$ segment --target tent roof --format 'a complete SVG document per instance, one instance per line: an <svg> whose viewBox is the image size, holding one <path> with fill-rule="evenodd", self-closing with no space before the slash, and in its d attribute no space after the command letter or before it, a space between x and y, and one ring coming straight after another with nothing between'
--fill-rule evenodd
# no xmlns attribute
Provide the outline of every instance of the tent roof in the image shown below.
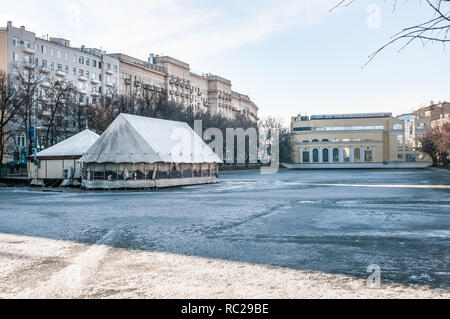
<svg viewBox="0 0 450 319"><path fill-rule="evenodd" d="M87 129L57 144L38 153L37 152L37 157L54 157L77 156L82 156L92 145L100 136L97 134Z"/></svg>
<svg viewBox="0 0 450 319"><path fill-rule="evenodd" d="M187 123L125 114L120 114L95 143L89 149L81 159L82 162L91 163L154 163L158 162L173 163L221 163L220 159L202 139L191 129Z"/></svg>

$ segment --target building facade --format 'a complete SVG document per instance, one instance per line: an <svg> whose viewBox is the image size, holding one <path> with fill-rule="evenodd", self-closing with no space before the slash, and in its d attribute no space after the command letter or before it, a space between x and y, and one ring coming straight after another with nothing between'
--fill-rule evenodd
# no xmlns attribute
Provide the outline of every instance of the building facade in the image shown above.
<svg viewBox="0 0 450 319"><path fill-rule="evenodd" d="M80 48L72 47L69 40L60 38L37 37L35 33L22 26L18 28L13 26L12 22L8 22L6 28L0 28L0 71L13 76L17 76L21 70L39 70L42 76L39 90L40 98L45 99L46 88L50 87L50 81L66 81L72 83L77 89L79 97L84 103L94 103L103 94L112 94L118 91L119 77L119 60L107 55L99 49L82 47ZM3 162L22 161L26 158L27 135L23 132L19 132L8 140L8 156ZM36 139L38 150L41 139L38 135ZM39 130L39 124L35 120L33 124ZM9 127L10 130L15 130L15 127ZM18 124L13 122L13 126Z"/></svg>
<svg viewBox="0 0 450 319"><path fill-rule="evenodd" d="M426 127L432 128L436 126L442 125L443 123L450 122L450 102L440 102L438 103L431 103L428 107L423 107L419 109L413 113L416 119L418 119L426 125L429 125Z"/></svg>
<svg viewBox="0 0 450 319"><path fill-rule="evenodd" d="M102 94L114 93L117 89L119 81L119 61L98 49L87 48L83 46L80 48L70 47L70 41L62 38L50 38L46 39L37 37L35 33L27 30L23 25L19 28L13 26L9 21L7 27L0 30L0 69L8 74L13 74L17 73L19 68L27 65L31 65L36 68L41 68L42 72L46 74L49 80L52 77L71 82L74 86L78 88L79 92L87 101L92 102Z"/></svg>
<svg viewBox="0 0 450 319"><path fill-rule="evenodd" d="M87 103L95 103L100 96L117 93L131 95L147 92L158 92L167 95L168 100L178 103L186 107L191 106L195 112L205 112L209 111L213 114L219 114L231 119L239 115L243 115L250 120L256 122L258 107L251 101L249 97L232 91L231 81L215 75L207 74L199 75L191 72L189 64L167 56L150 55L148 62L120 53L110 54L95 48L79 47L72 47L69 40L61 38L38 37L34 32L27 30L24 26L14 27L11 21L5 28L0 28L0 70L13 76L25 67L34 69L38 68L43 74L41 95L45 98L45 88L50 87L50 80L61 80L71 82L78 90L80 98ZM8 140L9 145L14 147L14 154L19 150L24 150L27 143L27 137L25 132L16 135L12 141ZM3 162L16 161L18 156L10 154ZM19 158L26 158L26 152L19 151Z"/></svg>
<svg viewBox="0 0 450 319"><path fill-rule="evenodd" d="M257 115L258 107L251 101L249 97L232 91L232 86L231 81L220 76L209 74L205 74L201 75L191 72L190 65L174 58L166 56L161 56L150 54L148 61L141 60L121 53L108 54L110 56L120 61L120 75L119 90L120 94L135 95L143 94L146 91L150 91L161 92L167 95L168 100L178 103L186 107L191 107L196 112L205 112L209 111L213 114L219 114L230 119L234 119L239 115L243 115L250 120L256 122L258 119Z"/></svg>
<svg viewBox="0 0 450 319"><path fill-rule="evenodd" d="M406 157L410 150L406 147L407 139L405 134L407 119L393 117L391 113L365 113L361 114L342 114L302 116L293 117L291 123L291 146L292 152L291 157L294 164L311 163L372 163L418 161L424 161L429 160L424 156L420 156L416 154L417 147L414 148L414 156Z"/></svg>

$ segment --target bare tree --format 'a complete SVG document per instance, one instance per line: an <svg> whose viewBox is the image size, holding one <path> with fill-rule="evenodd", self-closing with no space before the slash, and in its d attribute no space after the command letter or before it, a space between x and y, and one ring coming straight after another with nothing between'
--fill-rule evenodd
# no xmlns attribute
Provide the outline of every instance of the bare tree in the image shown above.
<svg viewBox="0 0 450 319"><path fill-rule="evenodd" d="M3 160L5 155L7 151L7 142L10 137L12 133L8 126L14 120L15 116L17 116L19 100L19 91L17 85L13 83L12 77L1 71L0 72L0 169L3 164Z"/></svg>
<svg viewBox="0 0 450 319"><path fill-rule="evenodd" d="M67 107L73 105L72 101L75 99L77 90L73 84L67 81L52 78L48 83L48 87L44 90L44 94L40 97L39 101L41 108L37 115L39 124L44 129L45 143L46 148L56 143L58 138L67 130L68 125L61 125L65 121L70 119L70 112L66 112L68 111Z"/></svg>
<svg viewBox="0 0 450 319"><path fill-rule="evenodd" d="M45 82L46 77L41 68L32 62L24 62L23 66L15 65L14 67L16 71L14 75L17 79L18 86L21 97L21 101L19 109L19 113L22 120L22 127L25 131L27 138L27 153L28 155L32 154L33 145L31 140L28 135L29 128L37 121L36 115L37 109L39 105L41 84Z"/></svg>
<svg viewBox="0 0 450 319"><path fill-rule="evenodd" d="M450 41L449 35L450 29L450 8L444 9L443 4L449 0L425 0L430 10L431 17L419 24L407 27L392 36L390 40L384 45L368 56L370 58L364 66L371 62L381 51L395 43L402 42L402 47L399 49L402 50L414 41L420 41L424 45L429 42L440 43L444 45ZM338 2L336 6L331 9L330 11L340 7L346 7L355 2L357 0L343 0ZM395 0L393 3L394 11L398 2L399 1Z"/></svg>
<svg viewBox="0 0 450 319"><path fill-rule="evenodd" d="M447 122L440 125L437 125L431 129L423 136L419 136L420 148L421 151L427 154L431 157L433 162L433 166L437 166L440 164L447 168L448 166L448 157L450 153L450 122Z"/></svg>

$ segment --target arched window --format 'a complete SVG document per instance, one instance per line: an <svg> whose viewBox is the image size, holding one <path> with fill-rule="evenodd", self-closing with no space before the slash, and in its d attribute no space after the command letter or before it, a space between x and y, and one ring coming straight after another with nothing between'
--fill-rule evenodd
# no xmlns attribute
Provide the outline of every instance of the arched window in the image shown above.
<svg viewBox="0 0 450 319"><path fill-rule="evenodd" d="M328 148L324 148L323 151L322 161L325 162L329 162L329 152Z"/></svg>
<svg viewBox="0 0 450 319"><path fill-rule="evenodd" d="M333 162L339 162L339 150L338 148L334 148L333 151Z"/></svg>
<svg viewBox="0 0 450 319"><path fill-rule="evenodd" d="M319 142L319 140L315 139L313 139L312 142L315 143Z"/></svg>
<svg viewBox="0 0 450 319"><path fill-rule="evenodd" d="M318 163L319 161L319 153L318 149L314 149L313 152L313 161L314 163Z"/></svg>
<svg viewBox="0 0 450 319"><path fill-rule="evenodd" d="M322 142L329 142L329 140L327 139L323 139Z"/></svg>
<svg viewBox="0 0 450 319"><path fill-rule="evenodd" d="M355 148L354 151L354 162L360 162L361 157L361 153L359 148Z"/></svg>

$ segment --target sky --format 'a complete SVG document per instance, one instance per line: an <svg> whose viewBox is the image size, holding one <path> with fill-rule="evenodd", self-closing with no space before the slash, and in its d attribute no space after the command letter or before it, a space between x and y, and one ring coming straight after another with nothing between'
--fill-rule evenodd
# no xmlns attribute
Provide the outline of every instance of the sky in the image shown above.
<svg viewBox="0 0 450 319"><path fill-rule="evenodd" d="M449 53L441 44L415 43L400 51L401 44L390 46L363 68L370 54L389 40L391 36L404 28L427 20L433 14L424 0L400 1L394 6L394 0L357 0L350 6L330 11L339 0L229 0L220 2L211 0L126 0L78 0L68 1L46 0L3 0L0 13L0 26L5 26L10 19L15 26L24 25L39 36L46 35L68 38L73 46L97 47L112 53L121 52L145 60L150 53L168 55L189 63L193 72L216 74L231 80L235 91L249 95L258 106L260 117L274 116L283 120L287 126L291 117L300 114L383 112L403 114L433 102L450 100ZM450 3L444 5L450 10Z"/></svg>

